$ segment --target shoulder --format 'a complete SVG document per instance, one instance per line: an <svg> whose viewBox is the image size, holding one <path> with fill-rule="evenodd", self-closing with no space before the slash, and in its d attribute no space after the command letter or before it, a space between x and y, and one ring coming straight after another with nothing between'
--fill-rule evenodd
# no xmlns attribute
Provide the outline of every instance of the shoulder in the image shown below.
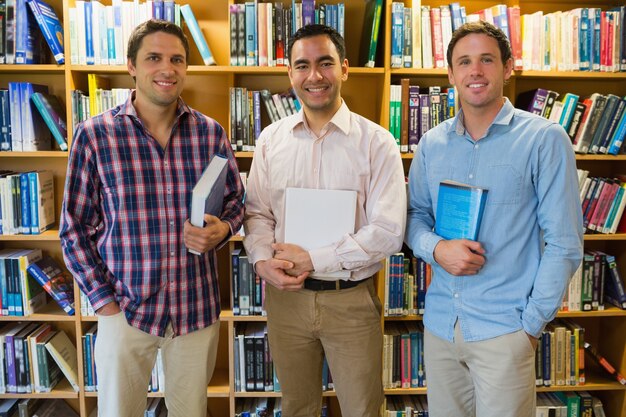
<svg viewBox="0 0 626 417"><path fill-rule="evenodd" d="M261 144L266 146L273 142L282 140L286 137L291 134L295 126L302 121L302 117L299 112L286 117L285 117L269 125L263 129L259 137L257 144Z"/></svg>
<svg viewBox="0 0 626 417"><path fill-rule="evenodd" d="M354 112L350 112L350 129L357 129L361 137L366 138L374 145L384 145L389 146L391 145L396 146L396 142L392 134L388 130L376 123Z"/></svg>
<svg viewBox="0 0 626 417"><path fill-rule="evenodd" d="M571 145L569 137L563 127L558 123L547 119L538 115L519 109L514 110L513 128L518 131L518 137L523 140L527 140L536 141L540 143L561 143Z"/></svg>
<svg viewBox="0 0 626 417"><path fill-rule="evenodd" d="M225 132L225 130L216 120L211 117L192 108L189 108L189 113L185 119L186 123L196 126L198 128L202 128L206 129L210 131L214 131Z"/></svg>

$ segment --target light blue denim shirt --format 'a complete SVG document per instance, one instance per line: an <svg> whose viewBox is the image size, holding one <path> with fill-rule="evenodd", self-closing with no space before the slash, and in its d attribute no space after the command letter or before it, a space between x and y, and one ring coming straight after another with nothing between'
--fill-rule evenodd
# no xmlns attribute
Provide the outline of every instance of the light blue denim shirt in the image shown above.
<svg viewBox="0 0 626 417"><path fill-rule="evenodd" d="M433 278L427 293L424 323L430 332L452 342L455 322L458 318L465 341L480 341L524 329L528 334L538 337L546 324L554 318L563 298L569 280L581 261L583 250L583 229L575 160L570 140L561 125L513 107L506 98L504 105L484 136L476 142L464 129L462 112L427 132L421 140L411 165L409 177L409 203L406 241L415 254L433 265ZM433 260L433 250L442 238L433 232L439 185L441 180L452 180L487 188L488 196L478 240L484 246L486 262L479 273L473 276L454 276L448 273Z"/></svg>

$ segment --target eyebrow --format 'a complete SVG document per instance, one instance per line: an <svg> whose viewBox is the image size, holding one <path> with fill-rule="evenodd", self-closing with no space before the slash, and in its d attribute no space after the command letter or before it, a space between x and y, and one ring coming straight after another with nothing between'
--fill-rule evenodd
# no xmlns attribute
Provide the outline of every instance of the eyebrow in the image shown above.
<svg viewBox="0 0 626 417"><path fill-rule="evenodd" d="M489 53L484 53L479 55L481 57L490 57L495 58L496 56L495 54ZM461 59L469 58L471 56L468 54L466 54L456 58L457 61Z"/></svg>
<svg viewBox="0 0 626 417"><path fill-rule="evenodd" d="M328 61L329 60L334 62L335 60L333 56L331 55L324 55L317 58L316 62ZM295 60L293 65L305 64L311 62L307 59L297 59L299 60Z"/></svg>

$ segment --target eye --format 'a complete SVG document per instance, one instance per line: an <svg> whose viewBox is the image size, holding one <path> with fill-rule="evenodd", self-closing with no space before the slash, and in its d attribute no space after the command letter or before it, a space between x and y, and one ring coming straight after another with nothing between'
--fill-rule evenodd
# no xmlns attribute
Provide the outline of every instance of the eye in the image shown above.
<svg viewBox="0 0 626 417"><path fill-rule="evenodd" d="M180 57L178 58L173 58L172 61L173 62L177 64L184 64L184 59Z"/></svg>
<svg viewBox="0 0 626 417"><path fill-rule="evenodd" d="M160 57L152 55L154 56L148 56L147 59L149 61L158 61Z"/></svg>
<svg viewBox="0 0 626 417"><path fill-rule="evenodd" d="M489 57L483 57L482 62L486 63L490 63L493 62L493 58Z"/></svg>

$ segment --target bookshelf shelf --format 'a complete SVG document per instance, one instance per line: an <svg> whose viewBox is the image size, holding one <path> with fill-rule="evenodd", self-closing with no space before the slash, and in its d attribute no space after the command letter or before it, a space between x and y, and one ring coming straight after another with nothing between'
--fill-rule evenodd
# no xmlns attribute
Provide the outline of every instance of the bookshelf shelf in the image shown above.
<svg viewBox="0 0 626 417"><path fill-rule="evenodd" d="M0 67L0 74L13 74L11 73L20 74L28 73L33 74L49 74L53 73L64 74L66 69L65 65L46 64L28 65L14 65L2 64Z"/></svg>
<svg viewBox="0 0 626 417"><path fill-rule="evenodd" d="M232 310L222 310L220 316L220 320L224 322L266 322L267 318L264 316L259 316L255 315L249 316L237 316L233 315Z"/></svg>
<svg viewBox="0 0 626 417"><path fill-rule="evenodd" d="M31 398L54 399L76 399L79 397L79 393L75 392L71 387L69 383L66 379L62 379L55 387L51 392L47 393L18 394L0 394L0 399L11 398Z"/></svg>
<svg viewBox="0 0 626 417"><path fill-rule="evenodd" d="M0 235L0 241L60 241L58 234L58 230L54 229L52 230L48 230L40 234L29 235L25 234L7 235Z"/></svg>
<svg viewBox="0 0 626 417"><path fill-rule="evenodd" d="M0 158L62 158L67 159L69 153L66 151L46 151L24 152L18 152L2 151L0 154Z"/></svg>
<svg viewBox="0 0 626 417"><path fill-rule="evenodd" d="M622 233L618 233L616 234L585 234L584 236L584 240L587 241L621 241L626 240L626 234Z"/></svg>

